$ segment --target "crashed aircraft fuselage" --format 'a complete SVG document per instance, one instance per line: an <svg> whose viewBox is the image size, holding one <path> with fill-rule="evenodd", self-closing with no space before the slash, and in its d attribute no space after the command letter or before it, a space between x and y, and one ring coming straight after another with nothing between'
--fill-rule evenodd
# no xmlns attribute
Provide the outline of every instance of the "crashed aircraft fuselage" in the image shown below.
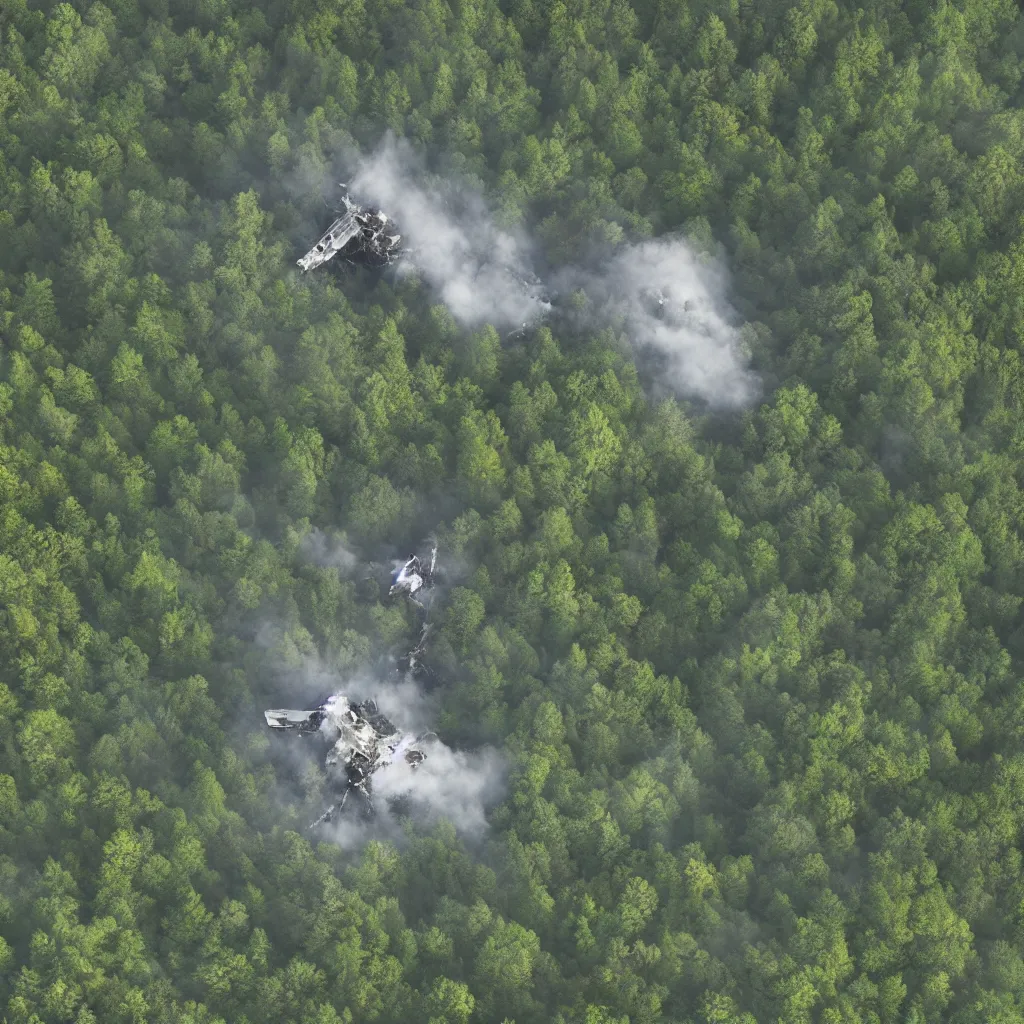
<svg viewBox="0 0 1024 1024"><path fill-rule="evenodd" d="M433 588L436 568L437 547L433 546L429 561L425 564L416 554L393 572L389 596L392 597L398 594L404 594L417 603L421 603L421 599L416 595Z"/></svg>
<svg viewBox="0 0 1024 1024"><path fill-rule="evenodd" d="M364 812L373 814L370 777L380 769L401 759L412 768L417 767L426 757L416 737L400 732L379 710L375 702L350 703L344 695L335 693L310 710L273 709L265 712L266 723L271 729L294 730L300 734L319 734L333 742L324 760L334 791L334 800L325 812L310 828L326 821L343 808L350 795L355 792L362 801Z"/></svg>
<svg viewBox="0 0 1024 1024"><path fill-rule="evenodd" d="M386 266L395 260L400 252L401 235L393 231L393 226L386 214L375 208L364 208L345 195L344 200L346 210L329 227L320 240L296 263L304 272L315 269L336 258L377 267Z"/></svg>

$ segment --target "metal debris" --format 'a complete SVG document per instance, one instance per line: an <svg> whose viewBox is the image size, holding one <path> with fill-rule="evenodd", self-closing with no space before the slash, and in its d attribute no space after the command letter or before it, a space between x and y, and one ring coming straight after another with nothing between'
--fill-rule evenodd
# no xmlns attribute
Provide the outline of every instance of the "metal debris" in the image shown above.
<svg viewBox="0 0 1024 1024"><path fill-rule="evenodd" d="M325 738L331 745L324 761L335 798L322 815L310 825L310 829L330 820L341 811L351 796L357 799L365 816L373 816L374 810L371 789L371 776L385 766L402 759L414 770L427 757L420 745L433 734L417 737L401 732L381 713L373 699L353 704L342 694L332 694L311 709L301 710L274 709L265 711L266 724L272 729L293 730L302 735L314 735Z"/></svg>
<svg viewBox="0 0 1024 1024"><path fill-rule="evenodd" d="M346 210L333 222L319 241L296 263L304 272L314 269L337 257L349 263L380 267L393 263L401 254L401 235L394 231L394 226L386 214L373 207L363 207L346 194L341 197Z"/></svg>
<svg viewBox="0 0 1024 1024"><path fill-rule="evenodd" d="M430 623L424 623L418 642L411 650L397 660L397 673L399 678L410 677L429 691L437 684L438 679L436 674L426 661L427 640L432 627Z"/></svg>
<svg viewBox="0 0 1024 1024"><path fill-rule="evenodd" d="M404 594L423 608L423 597L434 587L436 570L437 548L436 544L431 547L430 559L426 563L415 554L393 572L389 598L399 594Z"/></svg>

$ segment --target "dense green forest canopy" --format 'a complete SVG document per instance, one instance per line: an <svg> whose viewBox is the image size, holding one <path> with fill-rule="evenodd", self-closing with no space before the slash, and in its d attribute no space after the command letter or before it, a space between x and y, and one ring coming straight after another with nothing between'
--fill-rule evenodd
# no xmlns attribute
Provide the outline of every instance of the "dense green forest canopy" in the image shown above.
<svg viewBox="0 0 1024 1024"><path fill-rule="evenodd" d="M398 0L0 0L0 1010L8 1024L408 1024L818 1024L1024 1022L1024 628L1024 108L1024 26L1012 0ZM614 330L562 331L554 319L505 344L491 326L466 331L415 279L299 275L293 263L325 224L319 189L342 149L375 147L387 131L411 142L436 172L485 193L498 222L528 231L552 267L675 231L723 263L762 396L733 414L654 394ZM447 595L431 654L444 680L435 728L453 748L493 744L508 761L507 790L483 832L466 837L444 823L347 852L304 831L318 793L291 802L259 718L312 663L339 680L416 636L417 619L376 585L309 554L309 537L367 560L393 556L434 525L461 574Z"/></svg>

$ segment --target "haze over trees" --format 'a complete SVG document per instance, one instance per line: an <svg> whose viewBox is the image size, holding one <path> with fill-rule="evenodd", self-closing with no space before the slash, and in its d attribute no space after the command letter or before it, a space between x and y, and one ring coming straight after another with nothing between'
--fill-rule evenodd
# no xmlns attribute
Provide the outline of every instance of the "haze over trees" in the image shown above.
<svg viewBox="0 0 1024 1024"><path fill-rule="evenodd" d="M9 1024L408 1024L877 1024L1024 1021L1024 492L1024 25L1011 0L797 0L187 0L1 0L0 15L0 1011ZM297 274L293 263L324 225L319 184L344 146L374 147L387 129L427 150L439 171L477 183L504 224L528 227L556 267L613 244L680 232L724 263L762 395L748 410L719 415L651 391L615 332L542 326L504 344L492 328L466 332L414 282ZM304 832L310 806L290 802L258 721L295 673L314 660L343 676L416 635L416 619L367 581L307 557L310 531L339 531L361 559L405 549L430 521L466 572L449 594L431 653L444 680L438 731L451 746L500 745L510 762L508 789L485 834L464 840L448 825L349 853Z"/></svg>

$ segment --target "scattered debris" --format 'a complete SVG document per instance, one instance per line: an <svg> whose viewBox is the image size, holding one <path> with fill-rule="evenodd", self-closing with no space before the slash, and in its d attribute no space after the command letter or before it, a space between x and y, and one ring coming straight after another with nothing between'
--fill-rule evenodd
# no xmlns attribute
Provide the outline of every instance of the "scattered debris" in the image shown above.
<svg viewBox="0 0 1024 1024"><path fill-rule="evenodd" d="M333 741L325 759L335 799L322 815L310 825L310 829L330 820L343 809L350 796L354 793L365 816L372 817L374 812L371 790L371 776L377 771L401 758L414 770L427 757L419 745L433 736L432 732L418 738L402 733L381 713L373 699L351 704L343 694L332 694L313 708L305 710L266 710L266 723L271 729L294 730L303 735L314 735Z"/></svg>
<svg viewBox="0 0 1024 1024"><path fill-rule="evenodd" d="M680 300L669 296L661 289L646 289L641 292L641 301L649 314L677 326L686 323L686 315L694 311L694 303L691 299Z"/></svg>
<svg viewBox="0 0 1024 1024"><path fill-rule="evenodd" d="M297 261L297 265L305 272L316 268L338 256L349 263L380 267L393 263L401 254L400 244L401 234L387 232L392 225L388 216L378 209L370 207L364 208L345 193L342 198L346 210L328 227L324 235L308 253Z"/></svg>
<svg viewBox="0 0 1024 1024"><path fill-rule="evenodd" d="M408 676L428 690L437 684L437 676L433 669L425 662L426 655L427 639L432 627L430 623L424 623L419 640L415 647L397 660L397 672L400 678Z"/></svg>
<svg viewBox="0 0 1024 1024"><path fill-rule="evenodd" d="M554 304L552 294L538 276L530 271L521 269L511 265L505 265L503 269L509 280L515 284L522 293L536 309L538 315L543 316L551 312Z"/></svg>
<svg viewBox="0 0 1024 1024"><path fill-rule="evenodd" d="M399 678L408 677L430 689L437 683L437 676L425 661L428 636L432 627L428 620L431 596L437 577L437 544L433 543L430 551L429 562L414 554L403 565L397 565L392 574L389 597L403 594L423 611L423 624L418 642L411 650L397 660L396 673Z"/></svg>

